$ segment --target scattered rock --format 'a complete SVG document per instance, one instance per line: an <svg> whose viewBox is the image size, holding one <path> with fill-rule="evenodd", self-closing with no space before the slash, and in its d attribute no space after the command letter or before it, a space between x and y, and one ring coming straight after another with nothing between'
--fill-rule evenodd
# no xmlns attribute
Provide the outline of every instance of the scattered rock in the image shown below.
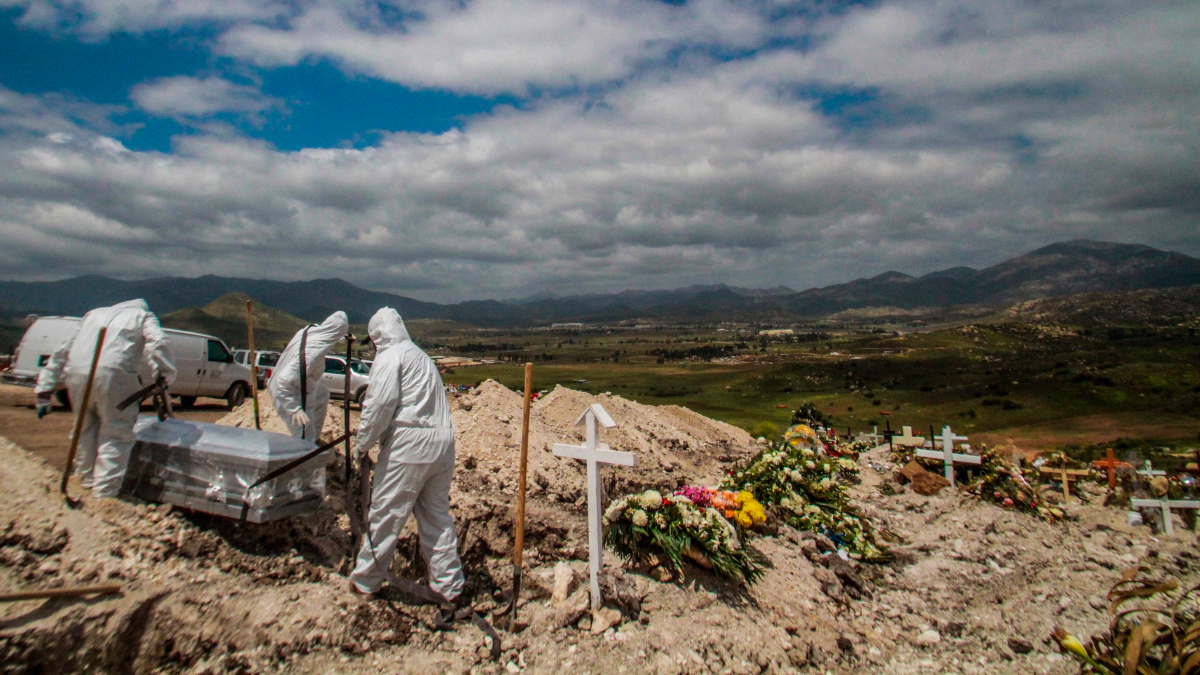
<svg viewBox="0 0 1200 675"><path fill-rule="evenodd" d="M1034 649L1033 643L1025 639L1017 637L1009 637L1007 640L1007 646L1016 654L1023 655L1031 653Z"/></svg>
<svg viewBox="0 0 1200 675"><path fill-rule="evenodd" d="M915 644L920 647L931 647L940 643L941 641L941 634L936 630L930 629L921 633L915 640Z"/></svg>

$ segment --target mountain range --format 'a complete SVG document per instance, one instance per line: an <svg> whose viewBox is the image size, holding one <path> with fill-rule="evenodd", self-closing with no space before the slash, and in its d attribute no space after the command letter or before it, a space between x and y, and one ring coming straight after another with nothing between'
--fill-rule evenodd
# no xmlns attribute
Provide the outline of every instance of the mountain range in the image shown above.
<svg viewBox="0 0 1200 675"><path fill-rule="evenodd" d="M0 310L11 316L26 313L79 315L92 308L141 296L160 314L204 306L229 293L242 293L260 303L308 321L318 321L338 309L346 311L353 323L364 323L380 306L393 306L406 318L451 320L478 326L538 325L553 322L615 323L621 321L781 321L816 318L848 309L878 307L909 309L973 304L1003 307L1019 301L1073 294L1200 285L1200 259L1142 245L1076 240L1049 245L981 270L958 266L916 277L896 272L798 292L784 286L768 289L749 289L717 284L666 290L629 290L618 293L560 297L534 296L520 300L488 300L441 304L360 288L338 278L291 282L208 276L196 278L171 277L126 281L100 276L84 276L51 282L0 282Z"/></svg>

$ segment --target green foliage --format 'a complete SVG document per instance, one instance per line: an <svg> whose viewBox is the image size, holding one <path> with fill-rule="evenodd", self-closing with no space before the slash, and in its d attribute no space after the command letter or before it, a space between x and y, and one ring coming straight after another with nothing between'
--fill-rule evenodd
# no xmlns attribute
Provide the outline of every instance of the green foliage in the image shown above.
<svg viewBox="0 0 1200 675"><path fill-rule="evenodd" d="M763 421L757 423L750 428L749 432L752 437L757 438L763 438L772 439L779 436L779 429L773 424L769 422Z"/></svg>
<svg viewBox="0 0 1200 675"><path fill-rule="evenodd" d="M823 426L828 428L833 426L833 421L831 417L822 412L812 402L804 401L792 413L791 423L794 425L799 424L806 424L810 426Z"/></svg>

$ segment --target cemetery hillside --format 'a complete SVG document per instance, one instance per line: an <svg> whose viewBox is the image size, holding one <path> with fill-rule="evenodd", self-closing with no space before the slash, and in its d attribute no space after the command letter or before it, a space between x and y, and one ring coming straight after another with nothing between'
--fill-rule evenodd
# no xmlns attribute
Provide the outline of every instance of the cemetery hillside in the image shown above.
<svg viewBox="0 0 1200 675"><path fill-rule="evenodd" d="M362 400L340 401L346 368L326 362L335 393L317 443L335 443L304 465L251 485L283 460L247 469L180 439L152 440L142 428L121 499L95 499L71 477L68 502L59 491L74 417L63 405L39 420L31 387L0 384L0 594L37 589L65 595L0 601L0 673L615 673L1071 675L1082 673L1200 675L1200 260L1143 246L1072 240L979 270L955 265L918 277L896 272L811 290L727 286L439 304L358 288L338 279L283 282L214 277L128 281L91 277L34 283L0 282L6 352L20 343L32 314L77 316L98 305L145 296L166 328L202 333L244 350L252 324L256 350L281 350L298 330L345 309L355 342L338 342L329 356L352 354L367 374L377 354L363 340L371 314L384 304L399 310L415 343L435 360L444 385L456 442L450 500L466 582L460 611L446 615L408 586L363 596L346 588L360 540L361 466L349 430L359 429ZM266 393L256 403L199 396L175 402L171 420L147 398L139 425L189 424L239 437L289 432ZM401 532L393 574L422 581L427 572L415 523ZM180 474L204 477L186 502L168 494ZM296 511L258 523L232 512L266 514L276 502Z"/></svg>

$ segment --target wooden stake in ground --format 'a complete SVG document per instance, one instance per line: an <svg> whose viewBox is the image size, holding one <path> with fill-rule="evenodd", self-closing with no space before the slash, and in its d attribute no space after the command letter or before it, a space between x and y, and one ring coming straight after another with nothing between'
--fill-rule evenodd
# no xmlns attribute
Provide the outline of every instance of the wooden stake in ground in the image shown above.
<svg viewBox="0 0 1200 675"><path fill-rule="evenodd" d="M257 360L255 348L252 309L252 301L248 299L246 302L246 314L248 337L248 362L252 371L251 384L251 391L253 402L255 425L256 429L261 430L258 395L257 374Z"/></svg>
<svg viewBox="0 0 1200 675"><path fill-rule="evenodd" d="M602 521L600 463L610 463L636 467L636 454L611 450L607 444L598 443L598 424L609 428L616 427L615 423L599 403L592 403L577 419L575 425L586 424L586 443L581 446L554 444L552 453L556 456L585 460L587 464L587 475L589 538L589 565L591 576L591 587L592 610L596 610L602 605L598 581L603 552L603 525Z"/></svg>
<svg viewBox="0 0 1200 675"><path fill-rule="evenodd" d="M522 573L527 481L527 469L530 415L531 411L533 371L533 363L525 363L525 369L523 421L519 468L515 542L514 549L514 565L510 619L510 626L515 625Z"/></svg>
<svg viewBox="0 0 1200 675"><path fill-rule="evenodd" d="M104 584L89 586L12 592L0 594L0 602L9 602L38 599L78 597L88 595L106 595L120 593L122 588L120 584Z"/></svg>
<svg viewBox="0 0 1200 675"><path fill-rule="evenodd" d="M98 336L82 400L76 410L76 417L69 450L62 476L60 486L60 490L70 503L71 499L67 493L68 479L72 472L84 419L87 413L99 358L107 332L107 327L101 327Z"/></svg>

